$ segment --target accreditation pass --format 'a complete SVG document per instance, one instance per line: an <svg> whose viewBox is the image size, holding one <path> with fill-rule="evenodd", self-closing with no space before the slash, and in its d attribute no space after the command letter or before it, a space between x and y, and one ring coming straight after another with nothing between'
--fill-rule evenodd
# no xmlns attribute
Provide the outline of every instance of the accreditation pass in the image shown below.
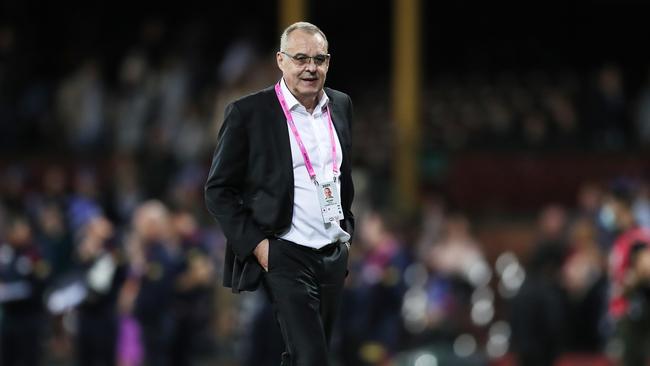
<svg viewBox="0 0 650 366"><path fill-rule="evenodd" d="M337 222L344 219L336 182L334 181L323 182L318 184L319 189L318 190L322 217L324 223L328 223Z"/></svg>

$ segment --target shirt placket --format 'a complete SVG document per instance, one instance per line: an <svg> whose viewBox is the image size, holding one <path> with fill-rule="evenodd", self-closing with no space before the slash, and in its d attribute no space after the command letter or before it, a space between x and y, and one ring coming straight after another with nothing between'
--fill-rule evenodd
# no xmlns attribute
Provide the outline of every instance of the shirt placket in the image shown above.
<svg viewBox="0 0 650 366"><path fill-rule="evenodd" d="M326 138L325 132L323 127L323 118L324 114L322 112L311 116L311 120L315 132L317 149L319 154L320 172L321 179L324 181L330 180L332 179L331 175L328 171L328 159L330 150L329 149L329 138Z"/></svg>

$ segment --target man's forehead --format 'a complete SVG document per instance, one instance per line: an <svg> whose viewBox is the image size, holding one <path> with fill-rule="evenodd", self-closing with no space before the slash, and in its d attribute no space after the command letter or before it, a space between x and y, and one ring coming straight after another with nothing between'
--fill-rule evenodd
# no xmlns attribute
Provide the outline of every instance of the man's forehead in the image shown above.
<svg viewBox="0 0 650 366"><path fill-rule="evenodd" d="M312 49L316 49L320 51L326 52L327 50L325 41L323 37L318 33L311 33L301 30L295 30L288 35L287 40L287 48L296 51L306 51Z"/></svg>

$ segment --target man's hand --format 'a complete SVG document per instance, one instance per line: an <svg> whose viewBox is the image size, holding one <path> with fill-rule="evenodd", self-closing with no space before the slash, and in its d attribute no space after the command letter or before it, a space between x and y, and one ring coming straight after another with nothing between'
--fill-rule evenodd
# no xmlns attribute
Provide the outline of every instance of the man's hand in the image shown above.
<svg viewBox="0 0 650 366"><path fill-rule="evenodd" d="M257 245L253 252L253 253L262 267L264 268L264 270L268 272L268 261L269 247L269 243L268 239L264 239Z"/></svg>

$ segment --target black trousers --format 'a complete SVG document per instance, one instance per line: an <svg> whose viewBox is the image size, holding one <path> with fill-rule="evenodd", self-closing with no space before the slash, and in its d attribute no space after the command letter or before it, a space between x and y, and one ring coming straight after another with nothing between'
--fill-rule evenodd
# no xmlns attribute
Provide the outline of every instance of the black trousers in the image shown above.
<svg viewBox="0 0 650 366"><path fill-rule="evenodd" d="M338 312L343 285L347 270L348 252L347 246L343 243L332 244L318 251L283 240L270 239L268 266L268 272L264 275L263 283L270 300L286 346L286 351L282 356L282 366L329 366L328 346L336 316Z"/></svg>

